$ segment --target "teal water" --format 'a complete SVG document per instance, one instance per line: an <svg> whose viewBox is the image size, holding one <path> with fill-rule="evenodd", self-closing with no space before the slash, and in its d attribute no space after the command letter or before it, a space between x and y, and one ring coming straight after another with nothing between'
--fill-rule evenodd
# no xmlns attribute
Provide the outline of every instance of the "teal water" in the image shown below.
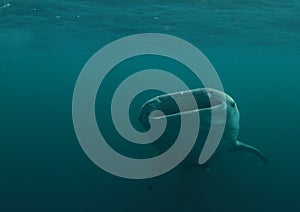
<svg viewBox="0 0 300 212"><path fill-rule="evenodd" d="M299 167L299 141L298 132L300 112L299 88L300 52L300 2L296 0L286 1L248 0L210 1L193 0L185 1L99 1L93 0L81 1L77 0L71 1L15 1L0 2L0 129L0 189L0 211L207 211L299 211L300 172ZM91 162L80 147L75 134L72 121L72 96L76 80L83 66L94 53L108 43L128 35L147 32L164 33L177 36L190 42L201 50L209 58L222 80L225 91L235 99L241 114L241 122L240 139L261 149L269 160L269 165L264 166L253 156L242 153L229 153L213 163L209 170L183 173L178 180L173 171L152 180L133 180L123 179L104 172ZM98 98L96 103L98 116L108 109L108 102ZM127 68L132 69L149 63L131 62ZM98 117L99 127L110 122L109 117L102 119ZM151 66L165 67L168 62L162 63L154 61ZM191 78L189 82L191 87L197 87L198 83ZM178 69L178 65L172 64L170 71ZM111 82L111 88L115 88L117 80ZM122 152L122 147L114 147ZM125 154L130 154L126 146ZM153 186L151 193L148 185ZM190 76L182 76L188 80ZM114 91L108 90L108 94Z"/></svg>

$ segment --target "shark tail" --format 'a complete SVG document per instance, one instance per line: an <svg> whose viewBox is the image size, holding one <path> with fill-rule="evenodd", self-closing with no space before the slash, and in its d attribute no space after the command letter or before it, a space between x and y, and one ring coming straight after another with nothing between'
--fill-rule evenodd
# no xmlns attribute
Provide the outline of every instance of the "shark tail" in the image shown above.
<svg viewBox="0 0 300 212"><path fill-rule="evenodd" d="M260 150L252 146L236 140L234 145L228 150L231 151L238 151L247 152L255 155L258 156L261 161L265 164L269 163L268 162L267 158L264 155Z"/></svg>

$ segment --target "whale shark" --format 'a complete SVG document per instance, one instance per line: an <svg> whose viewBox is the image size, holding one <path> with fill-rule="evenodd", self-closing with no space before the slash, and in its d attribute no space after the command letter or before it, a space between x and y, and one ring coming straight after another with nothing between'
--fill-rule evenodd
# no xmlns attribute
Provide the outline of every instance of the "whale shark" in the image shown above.
<svg viewBox="0 0 300 212"><path fill-rule="evenodd" d="M210 128L219 126L223 124L224 128L223 132L217 147L213 154L208 160L209 161L218 156L228 152L238 151L252 154L258 157L264 164L268 163L267 159L259 149L249 144L247 144L239 140L239 126L240 114L236 102L227 94L218 90L210 88L198 88L193 90L176 92L157 96L147 101L141 108L138 118L145 131L149 131L152 125L162 117L167 118L167 126L162 136L156 141L153 144L156 150L156 154L163 154L171 146L178 135L178 133L180 126L180 117L188 115L199 115L200 119L199 129L195 144L190 152L183 162L187 165L197 166L206 164L207 161L200 163L199 157L204 146ZM181 111L174 100L174 98L180 99L180 101L184 102L188 95L193 95L196 101L196 106L185 107L185 111ZM225 116L221 118L213 120L212 117L212 111L217 113L222 111L225 112ZM153 115L153 111L162 111L157 115ZM194 122L189 124L193 127Z"/></svg>

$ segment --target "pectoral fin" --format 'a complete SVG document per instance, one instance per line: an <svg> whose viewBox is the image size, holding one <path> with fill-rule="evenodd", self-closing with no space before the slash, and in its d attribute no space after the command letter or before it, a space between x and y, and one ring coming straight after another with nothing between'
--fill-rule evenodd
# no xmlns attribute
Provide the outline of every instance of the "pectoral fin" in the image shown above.
<svg viewBox="0 0 300 212"><path fill-rule="evenodd" d="M232 145L228 151L240 151L247 152L253 154L257 156L266 164L268 163L267 159L266 158L261 151L256 148L252 146L236 140L234 144L235 145Z"/></svg>

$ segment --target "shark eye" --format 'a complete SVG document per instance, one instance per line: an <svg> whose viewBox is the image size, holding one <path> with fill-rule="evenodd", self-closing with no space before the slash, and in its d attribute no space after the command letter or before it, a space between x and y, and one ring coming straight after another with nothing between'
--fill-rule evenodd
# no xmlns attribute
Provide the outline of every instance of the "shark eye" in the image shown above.
<svg viewBox="0 0 300 212"><path fill-rule="evenodd" d="M234 100L231 104L232 107L235 107L235 103Z"/></svg>

